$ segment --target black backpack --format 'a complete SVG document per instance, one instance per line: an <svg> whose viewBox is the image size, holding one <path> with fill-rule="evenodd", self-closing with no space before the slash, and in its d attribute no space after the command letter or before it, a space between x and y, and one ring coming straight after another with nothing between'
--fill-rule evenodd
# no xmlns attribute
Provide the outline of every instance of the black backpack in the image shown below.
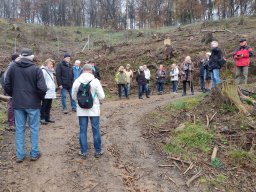
<svg viewBox="0 0 256 192"><path fill-rule="evenodd" d="M78 90L77 94L77 98L78 104L81 108L85 109L89 109L93 107L93 101L96 95L96 92L93 97L91 93L91 89L90 85L91 81L90 81L86 84L81 83Z"/></svg>

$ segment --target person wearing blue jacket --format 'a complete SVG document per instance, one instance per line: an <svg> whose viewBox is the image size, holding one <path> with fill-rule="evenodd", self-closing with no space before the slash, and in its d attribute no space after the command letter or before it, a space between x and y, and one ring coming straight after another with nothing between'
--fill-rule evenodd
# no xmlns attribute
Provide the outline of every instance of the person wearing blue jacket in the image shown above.
<svg viewBox="0 0 256 192"><path fill-rule="evenodd" d="M82 70L80 64L81 66L81 61L80 60L76 60L74 64L73 69L74 80L75 80L82 74Z"/></svg>

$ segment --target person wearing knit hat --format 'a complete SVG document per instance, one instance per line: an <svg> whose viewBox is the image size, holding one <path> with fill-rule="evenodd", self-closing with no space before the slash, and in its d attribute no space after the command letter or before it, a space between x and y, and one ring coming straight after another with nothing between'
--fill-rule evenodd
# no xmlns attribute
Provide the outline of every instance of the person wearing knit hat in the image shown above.
<svg viewBox="0 0 256 192"><path fill-rule="evenodd" d="M80 149L79 154L84 158L86 158L88 154L87 129L88 127L89 118L90 120L93 134L94 150L94 156L95 158L99 158L103 153L101 143L100 120L100 105L101 101L105 98L105 94L101 84L99 80L93 76L93 67L89 64L85 64L82 68L83 72L74 82L72 89L72 98L78 103L77 108L77 114L79 122L80 132L79 141L80 145ZM89 85L90 87L91 95L93 100L93 104L91 108L87 109L88 108L82 108L80 105L78 101L78 97L79 89L85 85Z"/></svg>
<svg viewBox="0 0 256 192"><path fill-rule="evenodd" d="M24 161L26 157L26 150L25 140L26 136L25 132L26 128L26 122L28 121L30 132L30 160L35 161L39 159L41 155L39 148L39 132L40 122L39 124L40 116L41 100L44 98L47 91L47 86L43 74L42 70L33 63L34 56L32 50L27 48L23 48L20 54L19 60L14 63L10 68L6 76L4 89L7 94L12 97L15 118L16 140L16 160L18 164Z"/></svg>
<svg viewBox="0 0 256 192"><path fill-rule="evenodd" d="M124 89L125 95L125 96L128 100L127 85L127 76L125 72L124 71L124 67L122 66L120 66L118 71L115 77L115 80L118 86L118 95L120 100L122 96L122 89Z"/></svg>
<svg viewBox="0 0 256 192"><path fill-rule="evenodd" d="M239 48L236 49L233 56L235 61L236 70L236 74L235 79L237 84L247 84L248 74L249 67L250 63L250 57L254 56L253 55L252 48L247 45L247 42L245 38L241 38L239 41L240 44Z"/></svg>
<svg viewBox="0 0 256 192"><path fill-rule="evenodd" d="M71 60L71 56L69 53L65 53L64 56L63 60L57 65L56 70L56 76L57 84L59 88L61 91L61 100L63 112L65 114L69 113L68 112L66 101L66 95L68 91L68 93L70 98L70 102L71 106L73 112L76 112L76 104L72 98L71 91L72 86L74 81L74 77L72 65L70 62Z"/></svg>
<svg viewBox="0 0 256 192"><path fill-rule="evenodd" d="M226 62L223 56L221 49L218 47L219 45L217 41L213 41L212 43L211 41L211 54L209 58L209 68L211 72L212 87L214 88L218 85L217 84L221 83L220 74L220 70L221 68L225 63Z"/></svg>

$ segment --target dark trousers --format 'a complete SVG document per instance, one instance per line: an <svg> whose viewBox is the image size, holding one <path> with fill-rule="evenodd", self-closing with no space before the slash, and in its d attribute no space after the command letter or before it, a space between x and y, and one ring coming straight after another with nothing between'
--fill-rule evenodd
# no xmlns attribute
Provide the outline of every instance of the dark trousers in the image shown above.
<svg viewBox="0 0 256 192"><path fill-rule="evenodd" d="M205 81L204 76L200 76L200 80L201 90L204 91L205 89Z"/></svg>
<svg viewBox="0 0 256 192"><path fill-rule="evenodd" d="M178 81L171 81L172 85L172 90L173 92L177 92L178 90Z"/></svg>
<svg viewBox="0 0 256 192"><path fill-rule="evenodd" d="M144 92L146 93L146 97L150 96L149 95L148 88L147 89L147 84L144 85L140 84L138 86L139 98L141 98Z"/></svg>
<svg viewBox="0 0 256 192"><path fill-rule="evenodd" d="M118 84L118 94L120 99L122 95L122 89L123 87L124 91L126 98L128 97L127 88L126 84Z"/></svg>
<svg viewBox="0 0 256 192"><path fill-rule="evenodd" d="M40 110L41 116L41 120L46 120L47 122L50 118L50 112L52 103L52 99L43 99L42 101L41 112Z"/></svg>
<svg viewBox="0 0 256 192"><path fill-rule="evenodd" d="M188 83L191 89L191 93L194 93L193 86L193 82L191 81L183 81L183 94L186 94L186 84Z"/></svg>
<svg viewBox="0 0 256 192"><path fill-rule="evenodd" d="M7 109L8 113L7 112L8 120L8 126L10 127L15 125L14 108L13 110L12 98L8 101L7 105Z"/></svg>

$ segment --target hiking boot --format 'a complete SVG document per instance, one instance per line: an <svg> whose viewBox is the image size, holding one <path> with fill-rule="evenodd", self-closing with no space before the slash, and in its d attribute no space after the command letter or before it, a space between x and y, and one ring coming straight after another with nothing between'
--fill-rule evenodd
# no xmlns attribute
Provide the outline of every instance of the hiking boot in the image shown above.
<svg viewBox="0 0 256 192"><path fill-rule="evenodd" d="M183 92L182 96L186 96L186 93Z"/></svg>
<svg viewBox="0 0 256 192"><path fill-rule="evenodd" d="M21 159L18 159L17 157L16 162L17 163L21 163L27 158L25 157Z"/></svg>
<svg viewBox="0 0 256 192"><path fill-rule="evenodd" d="M143 97L139 97L139 99L143 99Z"/></svg>
<svg viewBox="0 0 256 192"><path fill-rule="evenodd" d="M83 153L80 151L79 150L79 155L83 157L83 158L87 158L87 153Z"/></svg>
<svg viewBox="0 0 256 192"><path fill-rule="evenodd" d="M51 123L55 123L55 120L51 119L45 121L48 123L48 122Z"/></svg>
<svg viewBox="0 0 256 192"><path fill-rule="evenodd" d="M68 114L68 110L67 109L63 109L63 112L64 114Z"/></svg>
<svg viewBox="0 0 256 192"><path fill-rule="evenodd" d="M146 98L151 98L148 96L146 96Z"/></svg>
<svg viewBox="0 0 256 192"><path fill-rule="evenodd" d="M42 119L41 118L40 122L42 125L46 125L47 124L46 120Z"/></svg>
<svg viewBox="0 0 256 192"><path fill-rule="evenodd" d="M30 157L30 161L36 161L41 157L41 153L39 151L39 154L35 157Z"/></svg>
<svg viewBox="0 0 256 192"><path fill-rule="evenodd" d="M77 112L77 110L76 109L72 109L73 112Z"/></svg>
<svg viewBox="0 0 256 192"><path fill-rule="evenodd" d="M105 153L101 152L99 153L95 153L94 157L97 158L99 158Z"/></svg>

